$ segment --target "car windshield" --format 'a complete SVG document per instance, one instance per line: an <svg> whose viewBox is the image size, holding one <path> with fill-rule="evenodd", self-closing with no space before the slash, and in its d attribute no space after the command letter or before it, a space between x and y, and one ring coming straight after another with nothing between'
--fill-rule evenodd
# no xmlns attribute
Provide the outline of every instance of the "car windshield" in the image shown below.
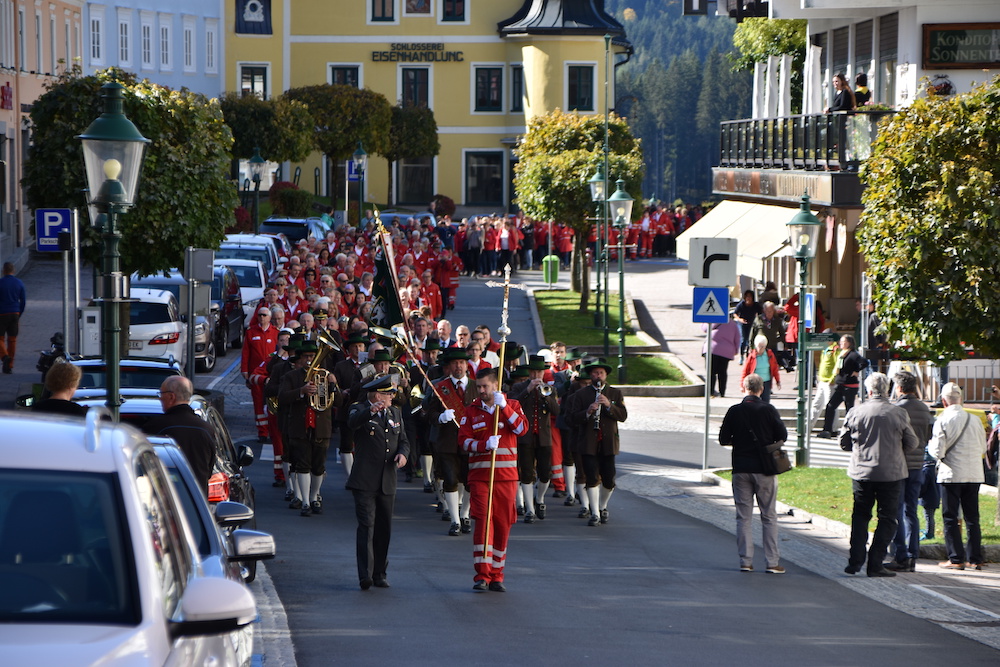
<svg viewBox="0 0 1000 667"><path fill-rule="evenodd" d="M237 277L238 282L241 287L251 287L258 288L263 287L259 270L256 266L230 266Z"/></svg>
<svg viewBox="0 0 1000 667"><path fill-rule="evenodd" d="M163 281L163 283L154 279L145 278L132 282L133 287L153 288L171 292L179 301L180 297L180 291L181 285L176 283Z"/></svg>
<svg viewBox="0 0 1000 667"><path fill-rule="evenodd" d="M158 324L172 321L169 313L168 304L135 301L130 303L130 324L136 325Z"/></svg>
<svg viewBox="0 0 1000 667"><path fill-rule="evenodd" d="M114 474L2 469L0 475L0 622L137 624L140 618L134 569L125 527L124 509Z"/></svg>
<svg viewBox="0 0 1000 667"><path fill-rule="evenodd" d="M305 221L283 221L274 220L270 221L266 221L259 226L262 233L273 234L284 233L290 242L294 243L306 237L310 231L309 227Z"/></svg>
<svg viewBox="0 0 1000 667"><path fill-rule="evenodd" d="M175 369L159 368L137 368L122 366L120 374L120 387L159 389L166 378L178 374ZM79 386L80 389L103 388L107 386L106 371L104 367L92 367L88 366L80 368L83 372Z"/></svg>
<svg viewBox="0 0 1000 667"><path fill-rule="evenodd" d="M218 259L249 259L259 261L265 266L266 270L272 270L271 261L271 257L268 251L262 247L246 246L238 247L223 247L216 251L215 257Z"/></svg>

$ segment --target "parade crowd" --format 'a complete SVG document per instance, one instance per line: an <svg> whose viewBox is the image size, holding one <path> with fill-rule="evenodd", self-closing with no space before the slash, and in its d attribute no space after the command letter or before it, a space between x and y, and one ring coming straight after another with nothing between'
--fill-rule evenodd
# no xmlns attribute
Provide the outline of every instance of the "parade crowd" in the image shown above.
<svg viewBox="0 0 1000 667"><path fill-rule="evenodd" d="M585 359L558 341L539 356L513 341L499 342L488 326L454 325L443 315L455 305L468 225L453 226L445 216L436 224L419 225L415 220L389 228L403 322L390 330L370 323L379 297L375 282L376 222L301 242L257 308L242 349L241 372L252 395L259 440L274 445L274 485L285 488L285 503L304 517L322 514L328 448L335 445L354 497L358 528L358 570L360 588L387 587L386 564L397 475L409 482L422 481L424 491L438 499L435 507L450 536L473 534L475 590L503 591L508 530L519 518L529 525L546 519L549 498L580 507L579 517L592 527L607 523L620 443L617 424L628 417L621 392L606 383L611 368L601 359ZM520 234L511 234L509 244L499 243L498 260L509 261L504 252L521 253ZM501 219L484 223L492 230L515 223ZM491 273L492 259L475 274Z"/></svg>

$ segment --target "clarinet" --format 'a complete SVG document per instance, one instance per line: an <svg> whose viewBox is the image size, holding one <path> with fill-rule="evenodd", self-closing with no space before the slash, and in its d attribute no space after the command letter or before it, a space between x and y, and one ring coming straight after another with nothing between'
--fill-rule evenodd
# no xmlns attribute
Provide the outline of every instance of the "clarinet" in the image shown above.
<svg viewBox="0 0 1000 667"><path fill-rule="evenodd" d="M593 428L596 432L600 430L601 414L604 406L599 406L594 415L594 423ZM595 401L602 394L605 384L599 384L594 387L596 390Z"/></svg>

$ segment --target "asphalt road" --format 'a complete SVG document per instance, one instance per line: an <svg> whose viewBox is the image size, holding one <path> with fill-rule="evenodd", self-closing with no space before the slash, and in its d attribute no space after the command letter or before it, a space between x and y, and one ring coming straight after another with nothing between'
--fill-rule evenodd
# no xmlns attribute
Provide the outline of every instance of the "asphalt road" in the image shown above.
<svg viewBox="0 0 1000 667"><path fill-rule="evenodd" d="M390 553L389 590L360 591L356 578L353 507L342 470L330 456L323 515L304 518L283 506L280 490L270 488L267 466L253 466L252 474L258 489L258 526L275 534L280 556L266 565L285 608L299 665L357 664L577 664L583 660L609 664L791 664L832 665L934 663L961 655L964 664L996 664L997 651L858 595L831 580L789 564L786 575L765 575L759 554L756 574L739 573L734 538L724 531L620 490L612 497L610 523L592 528L576 517L577 510L550 500L547 520L514 526L508 551L507 593L474 593L470 537L450 537L419 482L400 483ZM622 471L671 462L655 449L700 466L700 449L682 443L692 435L631 432L619 464ZM666 439L678 443L669 447L655 444Z"/></svg>

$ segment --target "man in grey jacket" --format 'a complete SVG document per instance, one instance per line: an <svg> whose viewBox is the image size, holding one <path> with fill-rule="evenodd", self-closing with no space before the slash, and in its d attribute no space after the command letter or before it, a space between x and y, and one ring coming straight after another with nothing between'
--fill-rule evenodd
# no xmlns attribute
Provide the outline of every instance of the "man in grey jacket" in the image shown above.
<svg viewBox="0 0 1000 667"><path fill-rule="evenodd" d="M922 487L924 455L933 419L929 407L917 397L917 377L911 373L902 370L893 377L900 396L894 403L907 412L919 446L905 455L908 474L902 485L899 509L898 526L894 540L894 560L885 564L886 568L893 571L911 572L915 571L915 563L919 555L920 531L918 513L919 495Z"/></svg>
<svg viewBox="0 0 1000 667"><path fill-rule="evenodd" d="M940 398L945 407L934 425L928 451L938 462L937 482L942 485L942 512L945 542L950 559L939 564L942 568L963 570L966 566L966 555L970 567L980 570L983 566L978 498L980 484L984 481L983 456L986 448L985 429L980 419L964 410L962 389L954 383L949 382L942 387ZM958 516L960 508L967 528L968 551L963 543L961 526Z"/></svg>
<svg viewBox="0 0 1000 667"><path fill-rule="evenodd" d="M889 382L884 374L876 372L869 375L864 384L870 400L851 409L848 413L840 433L841 449L853 452L847 474L853 479L853 505L849 560L845 573L856 574L865 563L869 524L873 507L877 504L877 525L872 543L867 554L867 576L872 577L892 577L896 574L884 567L883 560L897 528L901 483L908 475L905 454L920 447L910 423L909 416L903 408L890 404L888 400Z"/></svg>

